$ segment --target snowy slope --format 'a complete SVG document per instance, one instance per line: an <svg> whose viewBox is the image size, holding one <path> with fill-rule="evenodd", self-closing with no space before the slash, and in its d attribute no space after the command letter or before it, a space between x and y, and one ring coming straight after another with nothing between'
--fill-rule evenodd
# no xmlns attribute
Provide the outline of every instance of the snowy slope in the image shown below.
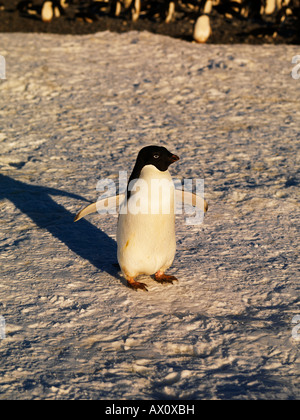
<svg viewBox="0 0 300 420"><path fill-rule="evenodd" d="M29 34L0 34L0 52L6 59L6 80L0 81L0 166L1 257L0 312L6 321L5 339L0 340L0 399L72 399L108 399L299 398L299 340L292 337L292 318L299 313L299 171L300 81L292 78L292 57L299 53L297 46L198 45L147 33L112 34L107 32L85 36L65 36ZM116 216L92 215L74 225L73 215L89 201L97 200L96 182L101 178L117 179L119 170L131 170L139 148L149 144L162 144L181 157L170 169L173 177L181 178L204 178L209 210L202 226L186 226L184 216L177 216L177 255L170 272L180 279L174 285L159 285L147 276L142 279L149 289L148 293L128 289L116 265Z"/></svg>

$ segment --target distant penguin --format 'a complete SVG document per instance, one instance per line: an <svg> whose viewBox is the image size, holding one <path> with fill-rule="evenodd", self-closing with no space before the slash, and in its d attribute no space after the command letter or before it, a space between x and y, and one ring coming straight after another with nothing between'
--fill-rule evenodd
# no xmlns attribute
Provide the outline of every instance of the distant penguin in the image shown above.
<svg viewBox="0 0 300 420"><path fill-rule="evenodd" d="M194 27L193 37L196 42L201 43L205 43L208 39L212 33L211 29L209 16L205 15L201 15L197 20Z"/></svg>
<svg viewBox="0 0 300 420"><path fill-rule="evenodd" d="M175 2L173 1L169 1L168 6L167 12L166 14L165 23L170 23L174 15L175 11Z"/></svg>
<svg viewBox="0 0 300 420"><path fill-rule="evenodd" d="M211 13L213 5L213 1L211 0L206 0L206 2L203 10L203 14L207 14ZM236 1L240 1L242 0L238 0Z"/></svg>
<svg viewBox="0 0 300 420"><path fill-rule="evenodd" d="M42 6L41 11L41 20L44 22L51 22L54 16L54 6L52 1L45 1Z"/></svg>
<svg viewBox="0 0 300 420"><path fill-rule="evenodd" d="M276 0L266 0L264 13L267 15L272 15L276 10Z"/></svg>
<svg viewBox="0 0 300 420"><path fill-rule="evenodd" d="M54 17L57 18L61 16L64 12L64 7L68 7L66 2L62 2L62 0L53 0L51 1L44 1L41 8L41 20L44 22L51 22Z"/></svg>
<svg viewBox="0 0 300 420"><path fill-rule="evenodd" d="M141 1L139 0L134 0L132 3L132 7L131 11L132 15L132 21L135 22L139 19L140 14L141 10Z"/></svg>
<svg viewBox="0 0 300 420"><path fill-rule="evenodd" d="M175 228L175 202L174 185L168 167L173 163L179 160L178 156L169 152L165 147L157 146L148 146L141 149L128 182L126 194L117 196L117 204L121 202L117 230L117 256L120 267L128 285L135 290L139 289L147 291L146 285L135 280L140 274L153 275L156 281L162 283L171 283L177 279L173 276L164 274L166 270L172 265L176 251ZM82 217L97 211L97 202L86 207L77 214L74 221L78 221ZM180 198L187 194L193 198L193 205L196 197L201 199L201 207L207 212L207 204L204 199L192 193L188 193L178 190ZM108 202L110 198L102 200Z"/></svg>
<svg viewBox="0 0 300 420"><path fill-rule="evenodd" d="M121 2L119 1L117 1L115 5L115 16L119 16L121 12L122 8Z"/></svg>

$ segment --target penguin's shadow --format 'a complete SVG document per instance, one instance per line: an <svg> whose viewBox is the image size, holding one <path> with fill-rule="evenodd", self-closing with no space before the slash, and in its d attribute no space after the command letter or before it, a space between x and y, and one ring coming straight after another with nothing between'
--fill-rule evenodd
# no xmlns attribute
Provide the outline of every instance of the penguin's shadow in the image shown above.
<svg viewBox="0 0 300 420"><path fill-rule="evenodd" d="M88 201L81 196L56 189L39 186L30 185L13 179L7 176L0 174L0 200L7 199L13 203L20 211L28 216L41 230L41 237L43 234L42 230L45 229L55 238L62 242L72 251L80 257L88 261L99 270L107 273L119 280L123 285L126 281L119 274L119 267L117 263L117 246L116 242L100 229L87 221L83 219L78 222L74 223L74 215L52 199L51 196L63 196L75 199Z"/></svg>

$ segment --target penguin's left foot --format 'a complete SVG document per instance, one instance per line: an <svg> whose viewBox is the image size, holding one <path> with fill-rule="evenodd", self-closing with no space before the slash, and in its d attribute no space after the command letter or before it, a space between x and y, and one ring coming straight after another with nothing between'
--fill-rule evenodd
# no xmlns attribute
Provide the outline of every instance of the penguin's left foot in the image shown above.
<svg viewBox="0 0 300 420"><path fill-rule="evenodd" d="M169 275L167 275L159 271L154 275L155 280L160 283L169 283L173 284L173 281L178 281L178 280L175 276Z"/></svg>
<svg viewBox="0 0 300 420"><path fill-rule="evenodd" d="M134 289L135 290L142 289L140 290L148 291L148 290L145 284L140 282L135 281L133 278L127 278L127 282L128 286Z"/></svg>

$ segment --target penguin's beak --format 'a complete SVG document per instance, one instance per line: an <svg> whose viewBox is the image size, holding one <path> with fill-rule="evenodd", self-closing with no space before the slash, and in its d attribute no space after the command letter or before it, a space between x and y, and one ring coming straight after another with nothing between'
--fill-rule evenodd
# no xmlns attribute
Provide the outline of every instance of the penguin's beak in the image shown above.
<svg viewBox="0 0 300 420"><path fill-rule="evenodd" d="M173 163L179 160L179 157L177 155L173 154L170 158L171 163Z"/></svg>

